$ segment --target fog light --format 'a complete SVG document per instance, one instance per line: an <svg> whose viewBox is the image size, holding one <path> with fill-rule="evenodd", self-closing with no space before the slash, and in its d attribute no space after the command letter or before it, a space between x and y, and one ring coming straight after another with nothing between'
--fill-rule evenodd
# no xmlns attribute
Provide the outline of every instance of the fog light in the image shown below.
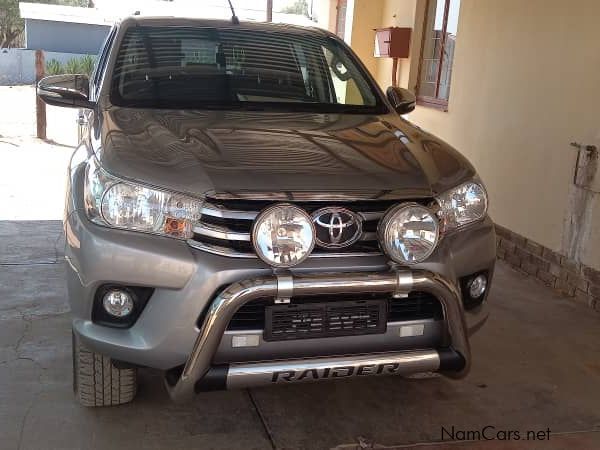
<svg viewBox="0 0 600 450"><path fill-rule="evenodd" d="M481 274L471 280L468 286L469 291L469 295L472 299L476 299L480 297L485 293L487 286L487 279L485 275Z"/></svg>
<svg viewBox="0 0 600 450"><path fill-rule="evenodd" d="M103 298L103 307L107 313L114 317L121 318L129 315L133 311L134 303L131 295L125 291L114 289L108 291Z"/></svg>

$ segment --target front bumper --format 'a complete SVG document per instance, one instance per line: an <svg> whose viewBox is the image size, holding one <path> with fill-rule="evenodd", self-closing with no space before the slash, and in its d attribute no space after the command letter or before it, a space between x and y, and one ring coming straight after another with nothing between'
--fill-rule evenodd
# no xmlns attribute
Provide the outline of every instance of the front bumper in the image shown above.
<svg viewBox="0 0 600 450"><path fill-rule="evenodd" d="M203 252L177 240L102 227L87 221L82 204L82 171L73 171L71 180L65 221L68 294L73 318L73 330L83 344L92 350L123 362L169 371L187 364L202 335L197 319L221 300L223 294L261 280L261 289L277 294L277 278L272 269L258 259L233 259ZM448 366L448 348L459 354L466 362L458 374L468 370L469 354L455 346L455 336L472 334L486 320L488 313L487 298L478 308L463 310L461 301L456 300L460 278L479 271L487 271L491 281L495 260L495 235L492 221L489 217L466 230L444 237L428 261L414 266L409 270L390 271L389 261L383 256L308 259L300 266L290 270L296 296L315 282L346 280L353 292L405 292L410 284L414 290L425 286L422 278L453 293L444 313L459 307L458 321L454 319L424 323L424 336L401 338L389 323L385 334L263 343L253 348L233 348L231 344L232 332L215 332L210 349L213 359L209 368L193 369L196 375L206 370L205 380L216 378L208 375L218 373L221 386L232 387L270 378L274 367L281 368L296 364L321 378L326 373L336 378L338 372L324 369L346 365L348 358L338 357L353 352L352 361L379 359L372 364L384 364L391 358L405 370L445 370ZM125 329L112 328L95 323L91 319L94 294L103 283L154 287L155 291L142 313L132 327ZM461 328L461 333L454 332L447 343L442 340L455 325ZM271 361L268 374L256 361ZM364 375L366 370L356 366L352 373ZM239 375L248 372L256 373L253 378ZM236 293L244 300L248 300L247 294ZM177 381L176 377L170 380L176 390ZM414 354L414 349L426 349L419 354ZM403 283L398 282L400 274L404 274ZM219 339L216 350L211 346ZM188 375L190 381L196 376Z"/></svg>
<svg viewBox="0 0 600 450"><path fill-rule="evenodd" d="M210 306L191 353L179 377L167 377L167 387L172 400L179 401L192 397L195 391L246 387L281 382L308 381L349 376L403 374L429 371L444 371L448 376L461 377L469 371L471 357L466 325L460 292L447 280L432 272L399 270L380 273L354 273L316 274L292 276L288 274L255 278L234 283L217 296ZM262 363L239 363L228 366L212 366L215 354L228 324L236 311L247 302L260 297L289 298L295 295L316 295L362 293L387 293L400 297L414 290L428 292L436 296L442 304L448 337L441 348L381 354L277 361Z"/></svg>

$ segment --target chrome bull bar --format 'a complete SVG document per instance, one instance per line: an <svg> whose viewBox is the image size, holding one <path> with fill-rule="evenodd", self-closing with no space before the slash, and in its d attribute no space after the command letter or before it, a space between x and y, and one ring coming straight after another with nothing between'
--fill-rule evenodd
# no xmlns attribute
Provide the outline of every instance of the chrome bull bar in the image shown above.
<svg viewBox="0 0 600 450"><path fill-rule="evenodd" d="M188 359L178 379L165 382L169 393L173 401L183 401L192 397L196 390L196 384L211 372L219 372L218 367L211 367L212 361L227 326L234 314L244 304L260 297L286 298L311 295L363 293L388 293L400 297L416 290L430 293L438 298L443 307L447 338L442 349L434 349L383 354L348 356L341 358L313 358L263 363L235 364L225 376L224 388L245 387L261 383L268 379L274 381L294 379L287 373L301 366L313 376L303 382L323 378L322 374L330 375L332 366L346 368L346 373L370 375L401 374L438 370L453 378L460 378L468 373L471 359L470 350L461 296L454 285L439 274L423 270L400 270L378 273L369 272L314 274L280 274L245 280L232 284L215 298L208 310L204 322Z"/></svg>

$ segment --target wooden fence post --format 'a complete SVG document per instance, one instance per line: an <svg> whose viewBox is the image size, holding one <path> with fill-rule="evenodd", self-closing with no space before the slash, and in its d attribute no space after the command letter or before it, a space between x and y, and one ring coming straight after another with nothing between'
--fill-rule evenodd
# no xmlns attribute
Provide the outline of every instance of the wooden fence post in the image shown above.
<svg viewBox="0 0 600 450"><path fill-rule="evenodd" d="M37 136L40 139L46 139L46 105L40 98L36 96L36 114ZM36 83L40 81L45 75L45 67L44 54L42 50L36 50L35 55Z"/></svg>

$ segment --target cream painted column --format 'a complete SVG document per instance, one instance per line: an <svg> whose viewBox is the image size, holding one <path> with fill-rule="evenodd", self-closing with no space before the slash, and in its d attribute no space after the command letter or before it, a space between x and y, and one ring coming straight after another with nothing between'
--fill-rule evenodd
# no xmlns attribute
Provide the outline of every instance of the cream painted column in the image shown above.
<svg viewBox="0 0 600 450"><path fill-rule="evenodd" d="M384 3L384 0L348 0L346 23L345 34L346 32L345 40L358 55L372 75L376 77L377 71L377 58L373 57L374 51L374 44L375 34L374 29L380 27Z"/></svg>

